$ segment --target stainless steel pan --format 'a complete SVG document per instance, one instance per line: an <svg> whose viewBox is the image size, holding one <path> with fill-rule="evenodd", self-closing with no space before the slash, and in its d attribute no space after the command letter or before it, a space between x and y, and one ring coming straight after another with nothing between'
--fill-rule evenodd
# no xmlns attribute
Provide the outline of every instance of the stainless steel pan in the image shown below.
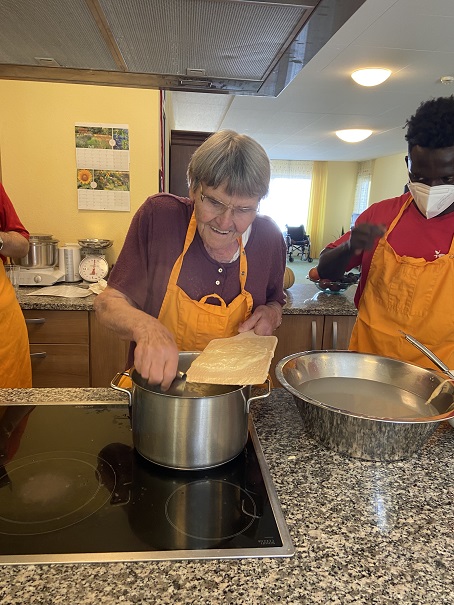
<svg viewBox="0 0 454 605"><path fill-rule="evenodd" d="M435 372L412 364L389 358L349 351L310 351L289 356L280 361L276 368L276 375L282 386L292 394L303 420L307 432L326 446L339 452L357 458L386 461L407 458L416 453L429 438L442 421L454 417L454 410L450 410L454 396L454 385L448 384L441 395L427 406L426 402L444 379Z"/></svg>

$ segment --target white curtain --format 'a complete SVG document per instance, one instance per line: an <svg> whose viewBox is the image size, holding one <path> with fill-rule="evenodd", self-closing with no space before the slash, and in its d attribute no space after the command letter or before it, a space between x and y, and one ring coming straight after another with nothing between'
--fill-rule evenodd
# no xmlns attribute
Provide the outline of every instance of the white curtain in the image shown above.
<svg viewBox="0 0 454 605"><path fill-rule="evenodd" d="M314 163L310 161L271 160L271 178L269 195L260 202L260 212L273 218L284 233L286 224L292 226L307 225L307 220L313 167Z"/></svg>
<svg viewBox="0 0 454 605"><path fill-rule="evenodd" d="M374 160L360 162L358 165L358 169L356 186L353 213L354 215L358 215L368 207L369 200L370 188L374 165Z"/></svg>
<svg viewBox="0 0 454 605"><path fill-rule="evenodd" d="M286 178L311 179L314 164L313 161L278 160L270 160L271 168L271 178Z"/></svg>

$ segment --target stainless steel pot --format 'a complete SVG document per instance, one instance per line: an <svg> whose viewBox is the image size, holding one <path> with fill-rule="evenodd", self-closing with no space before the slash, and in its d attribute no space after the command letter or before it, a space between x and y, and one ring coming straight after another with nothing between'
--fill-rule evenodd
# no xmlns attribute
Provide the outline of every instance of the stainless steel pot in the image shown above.
<svg viewBox="0 0 454 605"><path fill-rule="evenodd" d="M276 366L276 376L284 388L293 395L307 432L327 447L356 458L383 461L388 461L408 458L418 451L439 425L441 421L454 417L454 410L450 410L454 399L454 385L447 385L442 395L427 405L427 400L444 378L433 371L424 369L412 364L384 357L347 351L312 351L291 355L281 360Z"/></svg>
<svg viewBox="0 0 454 605"><path fill-rule="evenodd" d="M37 234L33 235L30 235L29 244L29 252L24 258L12 258L12 263L22 267L35 269L52 268L58 264L58 244L59 240L53 239L52 235L44 235Z"/></svg>
<svg viewBox="0 0 454 605"><path fill-rule="evenodd" d="M111 382L111 387L129 395L134 446L141 455L147 459L163 466L175 469L201 469L214 467L233 459L240 453L246 444L248 433L248 414L251 401L267 397L270 393L270 383L267 394L251 397L251 386L233 386L187 383L184 391L181 396L162 393L159 387L148 384L135 369L130 372L118 373ZM192 362L200 353L196 352L180 352L178 370L185 373ZM131 378L133 388L124 388L118 385L122 376Z"/></svg>

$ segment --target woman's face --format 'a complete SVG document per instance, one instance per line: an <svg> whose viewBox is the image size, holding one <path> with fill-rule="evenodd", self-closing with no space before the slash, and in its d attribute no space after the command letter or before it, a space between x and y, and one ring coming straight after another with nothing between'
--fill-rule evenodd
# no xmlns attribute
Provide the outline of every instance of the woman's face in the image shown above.
<svg viewBox="0 0 454 605"><path fill-rule="evenodd" d="M191 196L195 203L195 213L198 230L206 249L216 251L228 250L247 229L256 217L259 203L259 197L250 197L230 196L226 193L224 184L214 189L202 183L196 190L191 190Z"/></svg>

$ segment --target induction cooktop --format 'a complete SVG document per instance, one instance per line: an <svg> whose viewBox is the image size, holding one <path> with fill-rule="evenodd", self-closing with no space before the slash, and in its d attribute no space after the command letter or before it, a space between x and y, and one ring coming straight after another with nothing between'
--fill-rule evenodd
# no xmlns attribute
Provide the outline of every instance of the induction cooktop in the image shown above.
<svg viewBox="0 0 454 605"><path fill-rule="evenodd" d="M215 468L201 471L179 471L161 467L143 458L133 447L128 404L91 402L0 406L0 564L11 564L210 559L292 556L295 552L253 423L249 418L249 434L246 446L234 460Z"/></svg>

